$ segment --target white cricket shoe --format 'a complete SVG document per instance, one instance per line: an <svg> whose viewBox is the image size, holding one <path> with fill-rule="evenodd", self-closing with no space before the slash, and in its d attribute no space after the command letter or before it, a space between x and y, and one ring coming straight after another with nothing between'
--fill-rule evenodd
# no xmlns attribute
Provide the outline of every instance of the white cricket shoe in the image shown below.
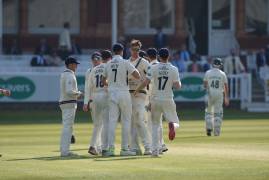
<svg viewBox="0 0 269 180"><path fill-rule="evenodd" d="M145 155L151 155L152 153L153 152L149 149L145 149L144 154Z"/></svg>
<svg viewBox="0 0 269 180"><path fill-rule="evenodd" d="M136 152L135 152L128 150L121 150L120 152L120 156L136 156Z"/></svg>
<svg viewBox="0 0 269 180"><path fill-rule="evenodd" d="M78 157L79 155L75 153L71 152L66 153L68 154L61 154L61 157Z"/></svg>
<svg viewBox="0 0 269 180"><path fill-rule="evenodd" d="M142 153L141 149L131 149L133 150L129 150L136 153L136 156L141 156L142 154Z"/></svg>
<svg viewBox="0 0 269 180"><path fill-rule="evenodd" d="M152 157L159 157L159 150L153 150L151 156Z"/></svg>
<svg viewBox="0 0 269 180"><path fill-rule="evenodd" d="M165 144L162 144L161 148L162 152L164 152L168 151L168 149Z"/></svg>
<svg viewBox="0 0 269 180"><path fill-rule="evenodd" d="M159 149L159 155L162 155L163 154L163 150L161 149Z"/></svg>

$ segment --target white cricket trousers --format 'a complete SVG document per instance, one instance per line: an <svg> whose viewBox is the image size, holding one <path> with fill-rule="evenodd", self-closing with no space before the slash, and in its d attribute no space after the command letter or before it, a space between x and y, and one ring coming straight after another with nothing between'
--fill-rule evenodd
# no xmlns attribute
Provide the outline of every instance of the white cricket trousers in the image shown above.
<svg viewBox="0 0 269 180"><path fill-rule="evenodd" d="M131 120L132 110L131 97L129 91L119 91L115 90L109 92L109 125L108 138L108 142L109 148L115 148L114 144L115 140L115 132L117 124L118 119L120 118L121 124L121 149L124 150L128 150L129 148L129 140L130 134Z"/></svg>
<svg viewBox="0 0 269 180"><path fill-rule="evenodd" d="M104 150L108 148L108 122L109 114L108 101L107 103L108 96L106 92L101 92L97 93L94 93L92 94L93 100L91 104L90 103L91 109L93 111L91 111L94 128L93 129L92 136L90 144L90 146L95 147L97 150L101 145L102 150Z"/></svg>
<svg viewBox="0 0 269 180"><path fill-rule="evenodd" d="M176 126L179 126L179 121L176 110L176 105L172 99L163 100L151 98L151 103L152 123L152 150L155 151L159 152L161 146L160 141L160 136L161 120L162 114L168 122L172 122L175 123Z"/></svg>
<svg viewBox="0 0 269 180"><path fill-rule="evenodd" d="M138 137L140 137L144 146L145 149L147 150L151 148L149 141L149 136L146 124L145 117L145 104L146 94L140 93L138 93L136 97L132 94L131 93L132 105L132 110L131 129L131 143L130 147L135 150L138 149L140 149L139 144Z"/></svg>
<svg viewBox="0 0 269 180"><path fill-rule="evenodd" d="M205 114L206 130L213 130L215 136L219 136L220 134L222 122L223 116L223 93L214 95L208 95L208 97L206 105Z"/></svg>
<svg viewBox="0 0 269 180"><path fill-rule="evenodd" d="M73 126L76 112L76 108L61 108L62 114L62 122L63 128L62 126L61 140L60 149L61 155L66 155L70 152L70 148L71 138L73 130Z"/></svg>
<svg viewBox="0 0 269 180"><path fill-rule="evenodd" d="M149 142L151 146L151 150L152 148L152 115L151 111L148 111L147 114L147 125L149 137ZM160 149L164 143L165 144L163 137L163 129L162 118L161 116L160 122L161 122L159 130L159 135L160 139L159 137L160 141L159 143L160 145Z"/></svg>

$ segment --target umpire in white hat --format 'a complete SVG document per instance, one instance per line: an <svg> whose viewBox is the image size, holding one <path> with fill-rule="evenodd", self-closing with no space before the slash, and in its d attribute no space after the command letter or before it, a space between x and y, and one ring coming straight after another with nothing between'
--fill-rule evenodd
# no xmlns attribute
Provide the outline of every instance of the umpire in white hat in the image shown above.
<svg viewBox="0 0 269 180"><path fill-rule="evenodd" d="M66 62L65 60L66 70L61 74L60 81L60 98L59 103L62 113L62 123L63 125L61 137L60 151L62 157L75 155L74 153L70 152L70 140L72 135L73 127L77 105L77 99L81 97L83 94L82 92L78 91L77 84L76 75L75 77L75 72L79 63L76 58L69 56L71 57L67 57Z"/></svg>

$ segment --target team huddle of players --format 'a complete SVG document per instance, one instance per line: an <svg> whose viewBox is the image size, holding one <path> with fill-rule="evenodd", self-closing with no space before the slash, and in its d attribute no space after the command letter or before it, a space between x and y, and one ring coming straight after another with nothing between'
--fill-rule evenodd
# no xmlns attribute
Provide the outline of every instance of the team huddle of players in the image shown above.
<svg viewBox="0 0 269 180"><path fill-rule="evenodd" d="M144 155L150 155L157 157L164 152L168 150L163 139L163 133L162 122L163 118L168 121L169 133L169 140L175 139L175 130L179 125L179 121L176 110L176 106L173 99L173 89L181 89L181 84L177 68L168 62L169 56L169 49L163 48L158 51L154 48L149 48L146 53L147 59L143 58L139 54L142 45L139 40L131 40L131 56L128 60L122 59L124 47L118 43L113 46L112 50L114 55L108 50L104 50L100 53L93 53L92 58L93 68L88 70L85 77L85 84L84 103L83 110L86 112L91 110L94 127L88 152L93 155L111 156L115 156L115 134L117 123L120 119L121 125L121 147L120 156L126 156L143 155L139 145L141 140L144 147ZM61 74L60 83L60 98L59 103L62 113L62 120L63 126L61 136L60 152L62 157L71 156L76 155L70 151L71 136L74 139L72 135L73 127L77 105L77 99L83 96L83 93L78 90L75 72L79 63L74 57L68 57L65 62L67 69ZM222 65L222 60L216 57L213 61L212 68L206 72L204 80L204 86L207 92L207 97L205 113L206 133L210 137L213 131L214 136L219 136L223 117L223 99L225 106L229 105L227 77L224 72L220 70ZM11 91L0 88L0 95L11 96Z"/></svg>
<svg viewBox="0 0 269 180"><path fill-rule="evenodd" d="M131 57L127 60L122 58L124 47L120 44L115 44L112 49L114 57L109 50L105 50L100 53L93 53L92 58L93 68L87 71L85 79L84 105L83 110L87 111L91 109L94 127L90 145L88 152L93 155L113 156L115 148L114 144L115 138L115 131L118 120L121 122L121 148L120 155L142 155L141 149L139 145L140 139L144 147L144 155L148 155L157 156L167 150L163 140L162 121L163 116L169 123L169 139L173 140L175 136L175 128L179 123L176 111L176 106L173 100L173 88L179 89L181 85L179 77L178 70L168 62L169 52L166 48L160 49L158 53L154 47L147 50L147 59L139 56L139 52L142 45L139 40L131 40ZM156 60L158 55L159 61Z"/></svg>
<svg viewBox="0 0 269 180"><path fill-rule="evenodd" d="M163 139L163 133L162 120L165 119L168 123L169 132L168 134L169 140L175 139L175 130L179 125L179 121L176 110L176 105L173 99L173 90L182 88L177 68L168 62L169 58L169 50L166 48L162 48L158 51L154 48L149 48L144 59L139 53L142 45L139 40L132 40L130 44L131 56L128 60L122 59L124 47L118 43L113 45L112 49L113 53L108 50L97 52L92 55L92 61L93 67L86 71L85 80L84 104L83 109L86 113L90 109L94 126L88 152L93 155L111 156L115 156L115 136L117 124L119 120L121 124L121 147L120 156L150 155L157 157L164 152L168 150ZM207 104L205 112L206 132L209 137L213 131L215 136L219 136L222 122L223 111L222 106L224 98L225 105L229 105L227 78L224 72L220 70L222 63L221 59L215 58L212 63L213 68L205 73L204 86L207 92ZM76 101L82 94L78 89L75 74L78 62L74 57L68 57L65 62L67 68L61 75L61 88L60 105L62 112L63 125L60 150L62 156L70 156L74 155L69 149L76 109L77 108ZM140 146L140 141L144 147L143 154Z"/></svg>

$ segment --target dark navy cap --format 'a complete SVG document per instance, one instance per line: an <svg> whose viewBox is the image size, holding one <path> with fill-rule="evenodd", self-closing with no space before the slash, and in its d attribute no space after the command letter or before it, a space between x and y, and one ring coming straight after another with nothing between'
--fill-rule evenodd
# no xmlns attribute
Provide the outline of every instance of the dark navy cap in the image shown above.
<svg viewBox="0 0 269 180"><path fill-rule="evenodd" d="M101 60L102 58L101 59L101 54L98 52L94 52L91 57L92 60Z"/></svg>
<svg viewBox="0 0 269 180"><path fill-rule="evenodd" d="M142 50L139 50L139 56L143 58L148 55L146 53L146 52Z"/></svg>
<svg viewBox="0 0 269 180"><path fill-rule="evenodd" d="M158 53L161 58L165 58L169 57L169 50L166 48L161 48Z"/></svg>
<svg viewBox="0 0 269 180"><path fill-rule="evenodd" d="M153 57L157 56L157 50L154 48L149 48L147 51L147 55L151 57Z"/></svg>
<svg viewBox="0 0 269 180"><path fill-rule="evenodd" d="M115 44L114 44L112 48L113 52L116 52L121 51L125 48L124 47L121 43L117 43Z"/></svg>
<svg viewBox="0 0 269 180"><path fill-rule="evenodd" d="M70 56L66 58L65 63L66 65L71 64L80 64L75 57Z"/></svg>
<svg viewBox="0 0 269 180"><path fill-rule="evenodd" d="M111 51L107 50L103 50L101 53L102 60L103 59L105 59L112 58L112 54Z"/></svg>

